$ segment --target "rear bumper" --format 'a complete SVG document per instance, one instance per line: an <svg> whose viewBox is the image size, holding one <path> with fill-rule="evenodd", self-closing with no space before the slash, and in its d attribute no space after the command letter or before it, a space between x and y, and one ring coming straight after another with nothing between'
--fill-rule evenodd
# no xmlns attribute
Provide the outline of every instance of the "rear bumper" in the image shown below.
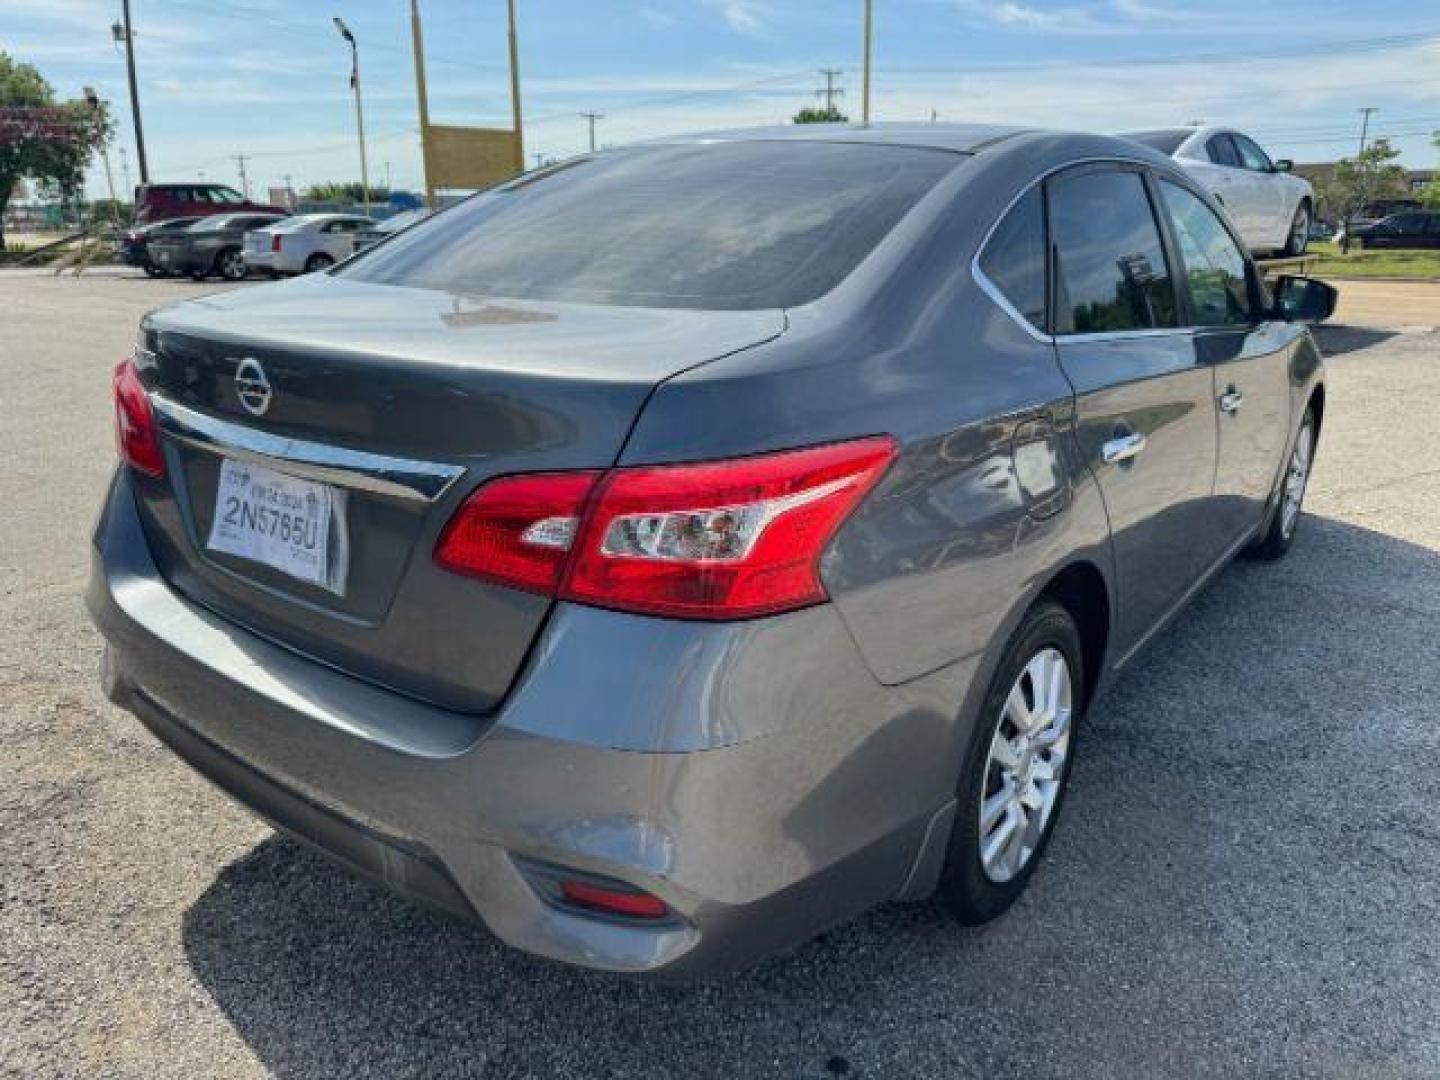
<svg viewBox="0 0 1440 1080"><path fill-rule="evenodd" d="M256 271L272 273L293 273L298 272L291 264L292 260L282 253L271 251L254 252L248 249L242 249L242 258L247 267Z"/></svg>
<svg viewBox="0 0 1440 1080"><path fill-rule="evenodd" d="M561 605L501 711L489 717L449 712L362 682L259 638L179 597L158 574L150 558L125 472L114 482L97 530L87 604L108 642L105 689L193 767L263 817L398 892L482 922L510 945L556 959L603 969L695 979L744 966L887 898L924 894L942 849L959 739L954 712L972 672L963 664L898 689L885 689L869 674L832 609L825 605L776 620L716 626L650 620ZM538 862L622 880L661 897L679 917L661 926L608 921L552 906L533 886L524 867Z"/></svg>

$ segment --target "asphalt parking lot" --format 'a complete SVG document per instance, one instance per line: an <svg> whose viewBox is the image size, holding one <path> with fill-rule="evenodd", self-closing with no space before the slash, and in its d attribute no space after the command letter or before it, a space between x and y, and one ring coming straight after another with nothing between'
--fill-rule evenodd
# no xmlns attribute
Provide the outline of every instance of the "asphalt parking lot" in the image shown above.
<svg viewBox="0 0 1440 1080"><path fill-rule="evenodd" d="M1331 381L1325 427L1299 544L1286 562L1230 567L1098 702L1084 734L1065 818L1028 896L998 924L962 931L922 906L881 909L740 977L694 988L663 988L530 960L471 930L378 893L274 834L208 787L98 693L99 643L81 608L88 534L113 458L108 376L146 308L208 289L114 273L76 279L0 272L0 862L0 1075L20 1077L594 1077L1435 1077L1440 1072L1440 471L1440 289L1407 286L1402 307L1386 301L1385 285L1346 286L1345 326L1323 330Z"/></svg>

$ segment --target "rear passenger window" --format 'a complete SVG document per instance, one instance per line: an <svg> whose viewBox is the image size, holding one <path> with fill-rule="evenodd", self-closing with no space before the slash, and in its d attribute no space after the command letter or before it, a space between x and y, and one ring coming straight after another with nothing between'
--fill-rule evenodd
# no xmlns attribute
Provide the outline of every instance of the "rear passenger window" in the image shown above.
<svg viewBox="0 0 1440 1080"><path fill-rule="evenodd" d="M1045 327L1045 252L1043 202L1039 186L1028 191L1006 214L988 240L979 260L980 270L1002 295L1013 309L1036 329L1043 331Z"/></svg>
<svg viewBox="0 0 1440 1080"><path fill-rule="evenodd" d="M1161 181L1164 200L1185 267L1187 288L1195 323L1200 326L1248 325L1252 320L1245 256L1216 215L1194 193L1168 181Z"/></svg>
<svg viewBox="0 0 1440 1080"><path fill-rule="evenodd" d="M1207 143L1207 154L1212 162L1219 165L1238 168L1242 165L1240 156L1230 136L1221 134L1213 137Z"/></svg>
<svg viewBox="0 0 1440 1080"><path fill-rule="evenodd" d="M1055 333L1098 333L1176 327L1177 322L1174 292L1159 232L1141 176L1133 171L1086 171L1058 177L1050 183L1050 228L1056 268Z"/></svg>

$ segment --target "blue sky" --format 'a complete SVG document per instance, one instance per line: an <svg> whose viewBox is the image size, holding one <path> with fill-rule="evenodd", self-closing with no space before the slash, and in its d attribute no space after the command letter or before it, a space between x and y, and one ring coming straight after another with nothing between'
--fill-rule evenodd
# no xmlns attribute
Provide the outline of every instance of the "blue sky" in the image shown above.
<svg viewBox="0 0 1440 1080"><path fill-rule="evenodd" d="M1106 130L1207 119L1250 130L1276 156L1325 161L1354 150L1361 106L1378 106L1371 131L1392 136L1411 166L1432 166L1440 158L1425 134L1440 127L1440 2L1430 0L1062 0L876 0L873 118L995 121ZM330 21L341 14L359 38L372 179L383 179L387 161L395 186L418 186L420 171L407 0L132 0L151 178L239 180L232 154L247 153L252 187L358 177L346 49ZM859 114L862 0L518 0L527 155L565 156L586 147L587 128L578 112L598 110L602 146L682 131L782 121L815 98L820 68L843 68L844 109ZM108 37L120 0L3 0L0 4L0 47L35 64L65 96L89 83L114 102L136 179L122 57ZM440 122L509 125L504 0L423 0L432 118Z"/></svg>

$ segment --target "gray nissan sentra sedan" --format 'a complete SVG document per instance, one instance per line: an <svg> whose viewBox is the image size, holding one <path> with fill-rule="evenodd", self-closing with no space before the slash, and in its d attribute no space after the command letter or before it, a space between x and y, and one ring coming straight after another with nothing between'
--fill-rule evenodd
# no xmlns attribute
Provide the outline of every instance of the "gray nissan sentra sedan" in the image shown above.
<svg viewBox="0 0 1440 1080"><path fill-rule="evenodd" d="M1214 202L1169 160L1136 144L1093 135L932 125L777 129L683 139L596 154L527 175L439 214L326 274L188 301L153 313L114 379L121 457L95 536L89 607L106 638L106 692L213 783L279 827L402 893L481 922L514 947L594 968L692 978L737 968L883 901L939 896L963 923L999 916L1028 884L1058 817L1082 716L1098 689L1237 551L1280 557L1291 544L1326 404L1320 358L1304 323L1328 316L1336 294L1322 283L1284 278L1271 293Z"/></svg>

